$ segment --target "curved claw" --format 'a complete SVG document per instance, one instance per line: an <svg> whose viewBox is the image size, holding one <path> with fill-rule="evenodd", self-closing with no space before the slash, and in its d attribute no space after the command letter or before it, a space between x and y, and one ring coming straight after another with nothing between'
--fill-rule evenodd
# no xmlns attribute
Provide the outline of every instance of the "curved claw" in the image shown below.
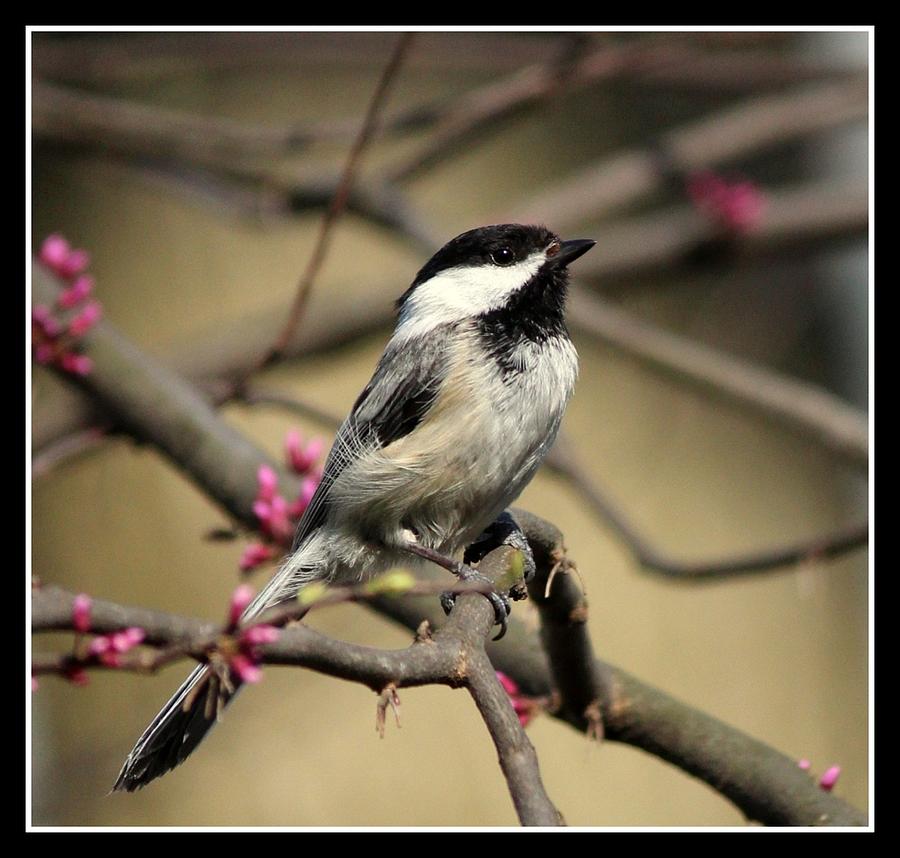
<svg viewBox="0 0 900 858"><path fill-rule="evenodd" d="M508 628L508 619L511 609L510 601L507 596L494 590L483 594L491 603L494 609L495 623L501 627L499 632L492 640L497 641L504 637ZM481 581L489 584L493 587L493 582L486 576L460 563L459 579L463 581ZM440 594L440 602L445 614L449 614L455 604L456 594L450 591L446 591Z"/></svg>
<svg viewBox="0 0 900 858"><path fill-rule="evenodd" d="M495 623L500 626L500 630L496 636L491 639L494 641L498 641L504 637L508 628L508 618L511 610L509 600L496 592L492 592L486 596L493 603L495 614Z"/></svg>

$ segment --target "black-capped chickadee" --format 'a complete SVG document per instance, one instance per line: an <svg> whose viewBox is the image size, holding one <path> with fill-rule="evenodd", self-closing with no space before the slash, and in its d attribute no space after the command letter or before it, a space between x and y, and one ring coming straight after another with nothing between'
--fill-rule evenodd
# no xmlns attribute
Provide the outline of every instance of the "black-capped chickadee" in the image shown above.
<svg viewBox="0 0 900 858"><path fill-rule="evenodd" d="M545 227L505 224L472 229L451 240L428 261L398 301L398 324L371 378L339 430L325 464L322 480L299 524L291 554L242 615L243 622L292 597L311 581L351 583L413 560L453 558L475 541L524 490L554 441L578 373L577 356L563 319L569 264L593 247L593 240L562 241ZM113 790L136 790L179 764L193 751L216 720L218 707L210 707L207 683L216 683L219 703L227 703L238 688L224 689L210 667L199 665L149 726L127 757Z"/></svg>

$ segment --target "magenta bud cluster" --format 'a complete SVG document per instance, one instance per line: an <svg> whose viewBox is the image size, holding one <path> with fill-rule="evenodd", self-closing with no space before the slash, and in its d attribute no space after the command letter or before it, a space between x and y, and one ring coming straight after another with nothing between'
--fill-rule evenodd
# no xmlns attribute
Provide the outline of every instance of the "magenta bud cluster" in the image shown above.
<svg viewBox="0 0 900 858"><path fill-rule="evenodd" d="M765 208L765 196L756 184L748 180L729 180L710 171L696 171L686 178L686 192L696 208L721 228L732 234L741 234L751 231L761 223Z"/></svg>
<svg viewBox="0 0 900 858"><path fill-rule="evenodd" d="M239 563L242 572L250 571L275 557L279 549L289 548L298 523L310 503L322 477L318 462L325 448L325 439L315 437L305 442L298 430L292 430L286 434L284 446L287 463L291 470L304 477L297 497L291 501L285 498L279 491L279 478L275 470L267 464L260 465L257 472L257 491L253 506L259 529L267 541L250 544L243 550Z"/></svg>
<svg viewBox="0 0 900 858"><path fill-rule="evenodd" d="M55 234L44 239L38 258L43 265L68 284L59 295L53 307L35 305L32 310L32 351L34 359L41 365L53 365L67 373L83 376L88 375L94 366L92 360L80 351L80 341L102 317L102 304L90 298L95 286L94 278L85 273L91 259L86 250L73 249L63 236Z"/></svg>
<svg viewBox="0 0 900 858"><path fill-rule="evenodd" d="M523 727L527 726L540 711L542 707L539 701L523 694L516 682L503 672L496 670L496 676L507 695L520 722Z"/></svg>
<svg viewBox="0 0 900 858"><path fill-rule="evenodd" d="M261 657L258 647L276 641L281 633L277 627L266 624L258 624L241 630L237 636L238 651L228 657L229 667L242 682L255 683L261 679L262 673L260 666ZM228 620L230 630L237 629L241 616L253 599L253 590L249 585L243 584L236 588L231 597Z"/></svg>

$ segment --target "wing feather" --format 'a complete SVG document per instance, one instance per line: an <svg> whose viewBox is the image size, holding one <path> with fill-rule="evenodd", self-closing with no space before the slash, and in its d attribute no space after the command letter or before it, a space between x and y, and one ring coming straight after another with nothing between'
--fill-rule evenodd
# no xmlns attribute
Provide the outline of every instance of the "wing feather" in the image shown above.
<svg viewBox="0 0 900 858"><path fill-rule="evenodd" d="M323 476L298 526L293 543L294 551L323 523L327 515L330 490L347 465L367 451L382 448L407 435L423 420L436 398L446 374L449 326L430 331L427 338L418 343L405 342L402 347L388 346L381 358L371 379L357 399L349 415L339 429L323 470Z"/></svg>

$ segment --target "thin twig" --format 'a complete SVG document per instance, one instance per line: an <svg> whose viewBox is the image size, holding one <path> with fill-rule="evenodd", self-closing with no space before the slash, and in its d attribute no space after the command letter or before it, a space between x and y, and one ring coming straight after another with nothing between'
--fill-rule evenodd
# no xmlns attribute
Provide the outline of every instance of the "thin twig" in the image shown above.
<svg viewBox="0 0 900 858"><path fill-rule="evenodd" d="M260 366L265 367L280 359L298 328L316 276L327 253L332 230L344 209L348 200L356 170L363 154L375 132L380 111L412 40L413 34L408 32L400 35L371 99L358 136L347 158L337 189L325 215L321 221L313 251L298 284L296 295L285 325L262 360Z"/></svg>
<svg viewBox="0 0 900 858"><path fill-rule="evenodd" d="M728 578L732 576L757 574L782 570L802 563L835 558L867 546L869 537L868 523L864 522L840 527L827 534L791 543L727 557L694 561L679 560L665 553L640 534L624 513L576 459L565 439L558 439L554 449L545 461L546 465L565 477L589 504L594 513L609 525L630 549L641 568L676 580L693 581Z"/></svg>
<svg viewBox="0 0 900 858"><path fill-rule="evenodd" d="M42 449L38 454L33 457L31 464L31 473L33 481L42 478L58 467L83 454L101 447L107 439L108 426L97 425L65 435Z"/></svg>

